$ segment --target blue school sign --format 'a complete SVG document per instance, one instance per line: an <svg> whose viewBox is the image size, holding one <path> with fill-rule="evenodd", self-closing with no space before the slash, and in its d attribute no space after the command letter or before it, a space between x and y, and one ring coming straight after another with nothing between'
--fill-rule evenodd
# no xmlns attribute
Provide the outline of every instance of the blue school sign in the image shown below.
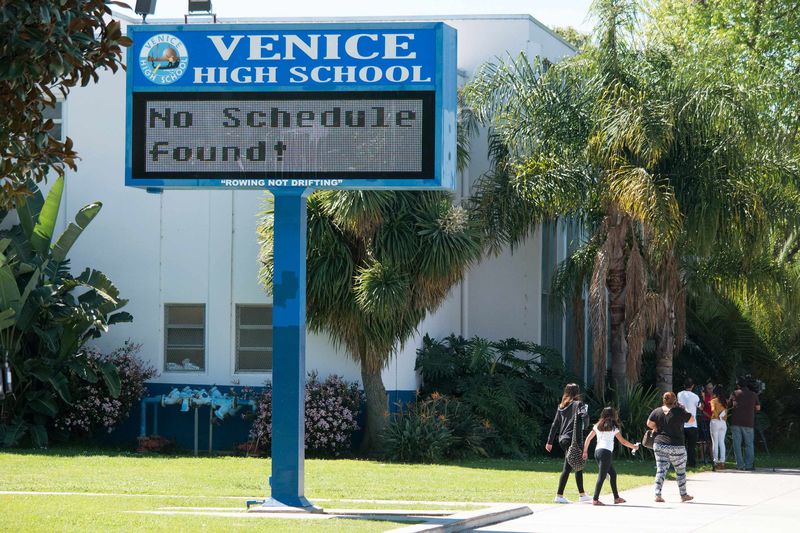
<svg viewBox="0 0 800 533"><path fill-rule="evenodd" d="M232 25L132 26L130 33L134 41L128 72L126 185L147 188L275 188L279 187L362 188L453 188L455 177L456 94L455 31L440 22L423 24L311 25Z"/></svg>
<svg viewBox="0 0 800 533"><path fill-rule="evenodd" d="M132 39L127 72L126 149L125 185L155 191L166 189L269 189L274 196L273 393L273 424L271 498L258 508L312 507L303 494L306 272L306 197L313 189L452 189L455 183L456 151L456 31L442 23L394 23L386 24L228 25L144 25L128 27Z"/></svg>

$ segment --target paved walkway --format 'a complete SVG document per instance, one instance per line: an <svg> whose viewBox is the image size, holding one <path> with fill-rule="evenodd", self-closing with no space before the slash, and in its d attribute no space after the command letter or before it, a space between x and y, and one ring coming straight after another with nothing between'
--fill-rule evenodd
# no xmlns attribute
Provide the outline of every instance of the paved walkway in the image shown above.
<svg viewBox="0 0 800 533"><path fill-rule="evenodd" d="M665 484L663 493L666 503L654 503L652 485L623 492L622 496L628 501L624 505L597 507L589 504L551 505L534 505L532 515L475 530L483 532L551 532L555 533L582 532L665 532L674 533L699 531L704 532L769 532L798 531L800 527L800 470L759 470L755 472L726 471L717 473L707 472L691 476L688 481L688 490L695 498L691 503L680 503L676 482L669 479ZM613 501L607 481L601 500L608 504ZM587 489L592 483L593 479L587 479Z"/></svg>

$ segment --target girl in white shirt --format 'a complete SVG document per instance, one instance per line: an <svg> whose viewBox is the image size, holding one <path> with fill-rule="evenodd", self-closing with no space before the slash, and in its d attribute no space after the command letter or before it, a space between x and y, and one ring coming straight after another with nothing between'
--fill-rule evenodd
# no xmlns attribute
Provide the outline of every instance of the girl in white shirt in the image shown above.
<svg viewBox="0 0 800 533"><path fill-rule="evenodd" d="M635 451L639 448L638 444L634 445L621 436L620 431L621 424L615 409L611 407L606 407L602 411L599 419L585 441L583 453L584 460L588 457L588 449L591 441L596 435L597 441L595 457L598 462L599 468L598 477L593 498L593 505L604 505L599 498L606 476L609 476L615 504L625 503L624 499L619 496L616 480L616 472L612 463L612 459L615 439L625 446Z"/></svg>

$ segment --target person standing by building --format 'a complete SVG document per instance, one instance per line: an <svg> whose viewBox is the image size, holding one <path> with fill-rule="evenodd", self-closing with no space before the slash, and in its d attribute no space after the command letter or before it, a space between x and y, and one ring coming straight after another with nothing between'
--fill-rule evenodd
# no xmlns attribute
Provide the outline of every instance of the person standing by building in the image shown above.
<svg viewBox="0 0 800 533"><path fill-rule="evenodd" d="M710 430L712 446L713 470L724 469L726 454L726 448L725 439L727 431L727 406L724 393L721 386L716 386L710 403L711 411Z"/></svg>
<svg viewBox="0 0 800 533"><path fill-rule="evenodd" d="M663 396L663 405L652 411L647 422L647 427L655 431L654 450L656 460L655 501L660 503L665 501L662 497L662 488L670 464L675 470L682 502L691 501L693 497L688 495L686 485L686 470L687 454L685 446L684 424L693 421L694 417L678 404L676 396L673 392L666 392Z"/></svg>
<svg viewBox="0 0 800 533"><path fill-rule="evenodd" d="M688 377L684 383L684 390L680 391L677 396L678 403L692 416L692 420L684 424L684 428L685 444L687 452L687 467L692 468L696 467L696 450L698 438L698 429L696 417L698 407L701 402L699 396L692 391L694 387L694 381Z"/></svg>
<svg viewBox="0 0 800 533"><path fill-rule="evenodd" d="M592 439L597 437L597 444L595 450L595 458L598 463L599 471L592 503L596 505L605 505L599 499L606 476L609 477L615 504L626 503L619 495L616 481L617 475L612 463L614 444L615 439L625 446L635 451L639 448L638 444L633 444L621 436L620 430L621 426L616 410L611 407L605 407L601 413L600 418L586 438L583 449L583 456L585 460L588 456L588 449Z"/></svg>
<svg viewBox="0 0 800 533"><path fill-rule="evenodd" d="M714 396L714 384L709 380L703 388L700 395L701 403L701 410L698 414L699 439L703 444L702 448L706 464L712 461L709 460L713 455L711 434L710 431L710 422L712 418L712 408L711 403Z"/></svg>
<svg viewBox="0 0 800 533"><path fill-rule="evenodd" d="M574 383L566 385L563 394L550 430L545 450L551 452L556 438L565 455L564 465L559 479L559 483L556 496L554 500L557 503L571 503L564 496L564 491L572 468L568 463L566 455L572 441L575 428L575 417L579 418L577 424L578 437L582 440L583 428L588 421L588 407L580 402L580 387ZM591 501L591 497L586 494L584 488L582 471L575 471L575 478L579 494L579 502L586 502Z"/></svg>
<svg viewBox="0 0 800 533"><path fill-rule="evenodd" d="M740 377L737 381L737 388L732 395L729 401L729 406L731 410L730 418L733 441L734 453L738 470L754 471L754 435L755 413L760 411L760 403L757 394L749 388L745 378ZM744 456L741 450L744 444Z"/></svg>

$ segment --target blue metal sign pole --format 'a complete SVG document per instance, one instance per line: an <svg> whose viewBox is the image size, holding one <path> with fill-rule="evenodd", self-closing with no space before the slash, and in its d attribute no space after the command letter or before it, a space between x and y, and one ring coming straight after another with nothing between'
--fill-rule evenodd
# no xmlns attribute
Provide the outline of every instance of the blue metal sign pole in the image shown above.
<svg viewBox="0 0 800 533"><path fill-rule="evenodd" d="M264 508L289 507L313 510L314 506L304 497L304 427L306 303L306 250L307 234L306 201L309 190L302 188L273 189L274 205L273 336L272 411L272 455L271 498L262 504Z"/></svg>

